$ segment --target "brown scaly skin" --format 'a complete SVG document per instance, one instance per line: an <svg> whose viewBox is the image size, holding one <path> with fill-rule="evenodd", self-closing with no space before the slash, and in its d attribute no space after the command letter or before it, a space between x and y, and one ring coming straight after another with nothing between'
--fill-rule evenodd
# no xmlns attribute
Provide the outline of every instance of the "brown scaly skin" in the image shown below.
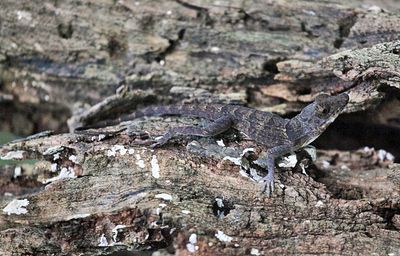
<svg viewBox="0 0 400 256"><path fill-rule="evenodd" d="M232 127L244 133L249 137L265 148L267 157L266 162L268 171L268 175L263 178L261 182L265 183L265 190L269 196L273 191L275 163L276 158L299 149L309 144L321 135L330 123L332 123L341 112L349 101L349 97L345 92L336 96L331 96L324 94L317 96L314 102L305 107L299 114L291 119L285 119L275 114L236 105L208 104L204 105L193 105L185 104L181 105L159 106L145 108L111 121L105 121L95 126L87 127L80 127L75 130L81 133L85 130L91 128L101 128L106 126L115 125L121 122L126 121L145 116L153 116L176 115L198 117L208 119L212 121L208 126L204 127L189 126L185 127L177 127L170 130L166 133L152 145L154 147L161 146L174 137L182 135L213 136L218 134Z"/></svg>

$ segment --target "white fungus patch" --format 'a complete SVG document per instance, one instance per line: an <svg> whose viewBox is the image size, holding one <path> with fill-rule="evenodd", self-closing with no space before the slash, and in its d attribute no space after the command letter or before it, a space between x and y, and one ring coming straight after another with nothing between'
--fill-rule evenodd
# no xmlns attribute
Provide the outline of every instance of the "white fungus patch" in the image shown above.
<svg viewBox="0 0 400 256"><path fill-rule="evenodd" d="M62 146L55 146L47 148L45 152L44 151L43 155L52 155L56 153L58 153L64 149L64 147Z"/></svg>
<svg viewBox="0 0 400 256"><path fill-rule="evenodd" d="M19 160L23 159L23 153L26 151L9 151L11 152L6 152L8 153L4 156L1 156L0 159L3 160Z"/></svg>
<svg viewBox="0 0 400 256"><path fill-rule="evenodd" d="M262 179L263 179L263 177L259 175L258 174L256 169L252 168L250 168L250 176L247 176L251 179L258 182L259 181Z"/></svg>
<svg viewBox="0 0 400 256"><path fill-rule="evenodd" d="M59 159L60 159L60 153L55 153L53 156L53 161L55 161Z"/></svg>
<svg viewBox="0 0 400 256"><path fill-rule="evenodd" d="M386 157L385 158L386 154L386 151L385 151L381 149L379 150L378 150L377 154L380 161L384 161Z"/></svg>
<svg viewBox="0 0 400 256"><path fill-rule="evenodd" d="M327 169L330 167L330 163L328 161L324 160L322 162L322 168Z"/></svg>
<svg viewBox="0 0 400 256"><path fill-rule="evenodd" d="M254 148L247 148L243 150L242 154L238 157L237 158L229 156L226 156L222 159L224 160L228 160L235 164L236 165L241 166L242 164L242 158L246 153L250 152L254 152Z"/></svg>
<svg viewBox="0 0 400 256"><path fill-rule="evenodd" d="M315 16L317 14L312 10L303 10L303 12L311 16Z"/></svg>
<svg viewBox="0 0 400 256"><path fill-rule="evenodd" d="M121 149L119 150L121 151L119 151L121 155L125 155L126 154L128 150L125 148Z"/></svg>
<svg viewBox="0 0 400 256"><path fill-rule="evenodd" d="M25 214L28 212L26 208L29 204L29 202L27 199L17 200L19 199L14 199L3 209L3 213L4 212L8 215L14 214L18 215Z"/></svg>
<svg viewBox="0 0 400 256"><path fill-rule="evenodd" d="M307 167L302 163L301 164L301 161L299 165L302 171L302 175L303 173L305 176L309 176L308 175L305 168Z"/></svg>
<svg viewBox="0 0 400 256"><path fill-rule="evenodd" d="M247 153L250 152L254 152L255 151L254 148L248 148L244 149L241 155L242 156L243 156Z"/></svg>
<svg viewBox="0 0 400 256"><path fill-rule="evenodd" d="M112 150L118 151L119 150L125 149L126 148L122 145L114 145L112 148Z"/></svg>
<svg viewBox="0 0 400 256"><path fill-rule="evenodd" d="M165 64L165 60L162 60L158 63L162 66L166 65Z"/></svg>
<svg viewBox="0 0 400 256"><path fill-rule="evenodd" d="M230 242L234 239L233 238L225 234L223 234L225 233L219 230L217 230L217 233L215 235L216 238L223 242Z"/></svg>
<svg viewBox="0 0 400 256"><path fill-rule="evenodd" d="M258 249L254 248L252 248L250 252L250 255L254 255L257 256L261 255L261 254Z"/></svg>
<svg viewBox="0 0 400 256"><path fill-rule="evenodd" d="M214 46L210 48L210 50L212 53L216 53L220 52L220 48L215 46Z"/></svg>
<svg viewBox="0 0 400 256"><path fill-rule="evenodd" d="M223 160L227 160L230 161L236 165L239 165L240 167L241 163L241 159L240 157L238 158L227 156L226 155L223 159Z"/></svg>
<svg viewBox="0 0 400 256"><path fill-rule="evenodd" d="M315 205L315 207L320 207L324 206L324 204L320 199Z"/></svg>
<svg viewBox="0 0 400 256"><path fill-rule="evenodd" d="M46 179L43 183L45 184L59 180L66 179L70 179L77 178L77 177L73 168L71 167L65 168L67 167L63 167L60 172L58 176L48 179Z"/></svg>
<svg viewBox="0 0 400 256"><path fill-rule="evenodd" d="M14 179L22 175L22 168L20 166L16 166L18 167L15 167L13 176L14 178Z"/></svg>
<svg viewBox="0 0 400 256"><path fill-rule="evenodd" d="M187 250L192 253L194 253L200 248L196 245L197 243L197 235L193 233L193 234L190 235L188 243L186 245Z"/></svg>
<svg viewBox="0 0 400 256"><path fill-rule="evenodd" d="M80 219L85 218L90 216L90 214L79 213L77 214L72 215L65 219L68 221L69 220L76 219Z"/></svg>
<svg viewBox="0 0 400 256"><path fill-rule="evenodd" d="M155 198L161 199L167 201L172 201L172 196L168 194L164 193L159 194L155 195Z"/></svg>
<svg viewBox="0 0 400 256"><path fill-rule="evenodd" d="M112 149L107 150L106 154L108 157L115 156L118 152L120 155L124 155L126 154L128 150L122 145L115 145L110 148Z"/></svg>
<svg viewBox="0 0 400 256"><path fill-rule="evenodd" d="M53 163L52 165L51 163L51 172L56 172L57 170L58 163L57 165L57 163Z"/></svg>
<svg viewBox="0 0 400 256"><path fill-rule="evenodd" d="M75 155L70 155L68 159L74 163L78 163L77 158Z"/></svg>
<svg viewBox="0 0 400 256"><path fill-rule="evenodd" d="M195 244L197 243L197 235L193 233L193 234L190 235L189 240L190 243Z"/></svg>
<svg viewBox="0 0 400 256"><path fill-rule="evenodd" d="M32 20L32 14L30 12L24 11L16 11L17 19L19 20L23 20L29 22Z"/></svg>
<svg viewBox="0 0 400 256"><path fill-rule="evenodd" d="M99 134L97 140L99 141L103 140L106 136L105 134Z"/></svg>
<svg viewBox="0 0 400 256"><path fill-rule="evenodd" d="M109 245L106 236L105 238L105 234L102 234L100 238L99 237L99 242L98 246L103 247L105 247Z"/></svg>
<svg viewBox="0 0 400 256"><path fill-rule="evenodd" d="M217 204L217 205L219 208L223 208L224 206L223 199L219 198L215 198L215 200Z"/></svg>
<svg viewBox="0 0 400 256"><path fill-rule="evenodd" d="M379 149L377 153L379 160L383 162L383 161L388 160L388 161L392 161L394 160L394 156L390 153L382 149Z"/></svg>
<svg viewBox="0 0 400 256"><path fill-rule="evenodd" d="M129 156L130 155L134 154L135 150L132 148L131 147L128 151Z"/></svg>
<svg viewBox="0 0 400 256"><path fill-rule="evenodd" d="M371 6L367 9L368 11L376 14L381 12L383 11L382 8L376 5L372 5L374 6Z"/></svg>
<svg viewBox="0 0 400 256"><path fill-rule="evenodd" d="M246 171L244 169L240 169L239 174L244 177L249 178L250 178Z"/></svg>
<svg viewBox="0 0 400 256"><path fill-rule="evenodd" d="M115 226L112 230L112 239L115 244L117 242L117 238L119 230L119 229L123 229L126 228L126 225L119 225Z"/></svg>
<svg viewBox="0 0 400 256"><path fill-rule="evenodd" d="M181 211L183 214L187 214L185 215L192 213L188 210L183 210Z"/></svg>
<svg viewBox="0 0 400 256"><path fill-rule="evenodd" d="M296 166L298 159L297 161L297 156L294 154L287 156L282 158L279 162L278 165L279 167L288 168L294 168Z"/></svg>
<svg viewBox="0 0 400 256"><path fill-rule="evenodd" d="M222 139L220 140L218 140L216 141L219 146L224 147L225 147L225 145Z"/></svg>
<svg viewBox="0 0 400 256"><path fill-rule="evenodd" d="M386 157L386 159L390 161L394 161L394 157L395 159L394 155L390 154L392 153L387 152Z"/></svg>
<svg viewBox="0 0 400 256"><path fill-rule="evenodd" d="M137 165L141 168L145 168L145 164L143 160L142 160L140 155L139 154L135 154L135 157L137 161L136 162Z"/></svg>
<svg viewBox="0 0 400 256"><path fill-rule="evenodd" d="M345 165L341 165L340 168L341 170L346 171L350 171L350 168L349 167Z"/></svg>
<svg viewBox="0 0 400 256"><path fill-rule="evenodd" d="M144 160L140 159L142 160L139 160L135 163L141 168L145 168L145 165Z"/></svg>
<svg viewBox="0 0 400 256"><path fill-rule="evenodd" d="M367 146L366 145L363 149L364 152L367 153L372 153L374 150L375 149Z"/></svg>
<svg viewBox="0 0 400 256"><path fill-rule="evenodd" d="M152 176L157 179L160 178L160 168L158 162L158 161L155 155L152 156L151 164Z"/></svg>
<svg viewBox="0 0 400 256"><path fill-rule="evenodd" d="M307 153L310 157L312 162L315 162L317 158L317 154L316 149L314 146L309 145L303 148L303 150L307 152Z"/></svg>
<svg viewBox="0 0 400 256"><path fill-rule="evenodd" d="M115 156L116 154L116 152L111 150L107 150L106 155L109 157Z"/></svg>

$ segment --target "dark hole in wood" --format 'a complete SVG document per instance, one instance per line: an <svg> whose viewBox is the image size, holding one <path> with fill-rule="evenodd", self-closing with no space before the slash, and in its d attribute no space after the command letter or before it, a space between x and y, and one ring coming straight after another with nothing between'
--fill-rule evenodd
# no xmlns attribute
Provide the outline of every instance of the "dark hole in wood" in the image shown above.
<svg viewBox="0 0 400 256"><path fill-rule="evenodd" d="M264 63L263 64L263 70L265 70L273 74L275 74L279 73L278 69L276 64L277 64L278 61L276 60L269 60Z"/></svg>
<svg viewBox="0 0 400 256"><path fill-rule="evenodd" d="M228 215L232 209L234 209L233 205L229 202L225 200L221 199L224 206L220 207L217 201L213 202L212 206L213 214L217 217L223 217Z"/></svg>
<svg viewBox="0 0 400 256"><path fill-rule="evenodd" d="M363 114L359 115L355 114L346 114L339 117L334 123L330 125L324 133L313 143L317 148L322 149L356 150L366 146L373 147L376 149L383 149L391 153L396 157L395 161L399 161L400 157L400 135L400 129L395 127L391 127L383 125L368 123L368 114ZM364 122L360 121L364 118Z"/></svg>
<svg viewBox="0 0 400 256"><path fill-rule="evenodd" d="M334 41L333 45L334 43L334 47L338 49L339 48L340 48L343 42L343 39L342 38L338 38Z"/></svg>
<svg viewBox="0 0 400 256"><path fill-rule="evenodd" d="M395 54L399 55L400 53L400 49L395 48L395 50L394 48L391 52L394 54Z"/></svg>
<svg viewBox="0 0 400 256"><path fill-rule="evenodd" d="M119 52L120 52L122 48L123 48L121 44L117 39L116 37L111 37L108 42L107 48L110 56L114 56Z"/></svg>
<svg viewBox="0 0 400 256"><path fill-rule="evenodd" d="M312 91L310 87L301 87L303 88L298 88L297 91L298 94L301 95L307 95L311 93Z"/></svg>
<svg viewBox="0 0 400 256"><path fill-rule="evenodd" d="M71 23L66 24L62 23L57 26L58 35L62 38L67 39L68 39L72 37L73 32L73 28Z"/></svg>

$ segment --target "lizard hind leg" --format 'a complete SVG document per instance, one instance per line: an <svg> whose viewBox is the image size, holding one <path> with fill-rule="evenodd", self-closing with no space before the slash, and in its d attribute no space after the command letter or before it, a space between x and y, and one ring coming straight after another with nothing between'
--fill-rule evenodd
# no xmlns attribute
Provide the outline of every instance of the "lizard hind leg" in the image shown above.
<svg viewBox="0 0 400 256"><path fill-rule="evenodd" d="M264 178L259 181L263 184L263 189L262 191L266 193L269 198L273 193L274 191L274 182L275 162L276 158L285 154L291 151L291 145L283 145L277 146L270 149L266 152L267 156L267 160L266 161L268 173Z"/></svg>
<svg viewBox="0 0 400 256"><path fill-rule="evenodd" d="M171 129L160 138L156 140L158 141L150 146L153 147L158 147L163 145L173 138L180 136L186 136L193 135L203 137L207 137L214 136L223 132L229 129L233 124L233 119L229 116L222 116L213 122L208 125L204 127L191 126L177 127Z"/></svg>

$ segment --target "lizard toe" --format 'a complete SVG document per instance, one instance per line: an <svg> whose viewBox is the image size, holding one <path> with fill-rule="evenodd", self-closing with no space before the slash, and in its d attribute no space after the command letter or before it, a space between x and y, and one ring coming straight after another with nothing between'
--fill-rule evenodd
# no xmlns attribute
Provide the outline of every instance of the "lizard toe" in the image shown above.
<svg viewBox="0 0 400 256"><path fill-rule="evenodd" d="M160 147L165 143L156 142L150 145L151 148L156 148Z"/></svg>
<svg viewBox="0 0 400 256"><path fill-rule="evenodd" d="M262 183L262 192L267 194L268 197L271 197L274 191L274 177L271 175L266 175L262 180L261 178L260 183Z"/></svg>

